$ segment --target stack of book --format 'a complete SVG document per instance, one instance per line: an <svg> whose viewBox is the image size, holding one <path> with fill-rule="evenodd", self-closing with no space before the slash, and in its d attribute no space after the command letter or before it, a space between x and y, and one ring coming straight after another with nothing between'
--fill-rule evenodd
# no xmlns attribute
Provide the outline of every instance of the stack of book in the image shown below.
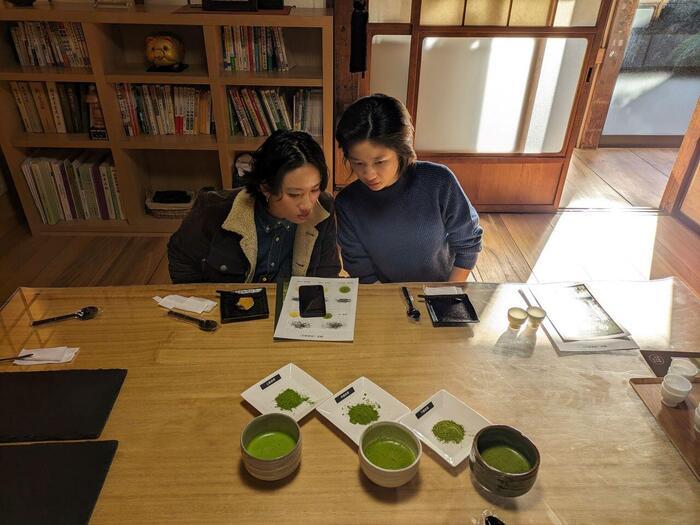
<svg viewBox="0 0 700 525"><path fill-rule="evenodd" d="M222 35L224 70L229 71L288 71L290 68L281 27L243 27L223 27Z"/></svg>
<svg viewBox="0 0 700 525"><path fill-rule="evenodd" d="M89 116L89 110L86 100L88 92L95 89L94 85L86 84L46 82L17 82L11 81L10 86L26 131L37 133L87 133L90 127Z"/></svg>
<svg viewBox="0 0 700 525"><path fill-rule="evenodd" d="M144 85L117 84L117 93L125 132L128 136L147 135L183 135L214 134L215 128L213 119L211 93L208 88L200 88L180 86L143 84Z"/></svg>
<svg viewBox="0 0 700 525"><path fill-rule="evenodd" d="M86 219L123 220L125 217L120 198L116 172L111 155L102 152L67 153L53 150L35 152L23 161L21 168L42 220L46 224L55 224L60 221Z"/></svg>
<svg viewBox="0 0 700 525"><path fill-rule="evenodd" d="M90 66L90 61L86 41L80 24L72 22L19 22L10 28L10 32L18 60L22 66L51 66L80 68Z"/></svg>
<svg viewBox="0 0 700 525"><path fill-rule="evenodd" d="M276 89L237 88L232 86L228 91L229 123L232 134L249 137L266 136L279 129L298 130L305 131L313 135L321 135L322 125L322 91L318 89L303 89L295 90L291 95L291 110L286 96Z"/></svg>

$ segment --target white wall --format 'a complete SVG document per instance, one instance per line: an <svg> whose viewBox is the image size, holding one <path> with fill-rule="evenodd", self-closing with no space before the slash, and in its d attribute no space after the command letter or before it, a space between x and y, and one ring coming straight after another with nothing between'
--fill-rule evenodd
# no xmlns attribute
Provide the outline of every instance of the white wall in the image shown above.
<svg viewBox="0 0 700 525"><path fill-rule="evenodd" d="M669 72L621 72L617 81L603 131L603 135L684 135L700 93L700 76L674 76Z"/></svg>

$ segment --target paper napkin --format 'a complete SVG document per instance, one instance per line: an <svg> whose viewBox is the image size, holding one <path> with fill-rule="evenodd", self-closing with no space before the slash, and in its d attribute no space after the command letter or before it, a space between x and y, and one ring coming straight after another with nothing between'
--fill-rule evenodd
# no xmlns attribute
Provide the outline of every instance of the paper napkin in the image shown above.
<svg viewBox="0 0 700 525"><path fill-rule="evenodd" d="M63 347L59 347L39 349L22 349L18 357L21 357L28 354L33 354L32 356L24 359L15 360L13 364L22 365L57 364L71 362L80 349L78 348Z"/></svg>
<svg viewBox="0 0 700 525"><path fill-rule="evenodd" d="M193 297L186 298L178 295L169 295L164 298L157 296L153 298L159 305L165 308L170 309L174 308L199 314L206 312L210 312L217 304L216 302L208 299Z"/></svg>

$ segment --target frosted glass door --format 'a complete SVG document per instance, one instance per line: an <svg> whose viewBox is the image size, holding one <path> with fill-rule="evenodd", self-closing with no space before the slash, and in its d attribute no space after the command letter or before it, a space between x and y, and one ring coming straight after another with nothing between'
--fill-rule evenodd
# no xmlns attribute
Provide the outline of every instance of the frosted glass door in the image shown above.
<svg viewBox="0 0 700 525"><path fill-rule="evenodd" d="M497 37L493 38L431 37L423 40L416 122L416 145L419 150L451 153L557 153L562 150L587 48L587 40L582 38L521 38Z"/></svg>

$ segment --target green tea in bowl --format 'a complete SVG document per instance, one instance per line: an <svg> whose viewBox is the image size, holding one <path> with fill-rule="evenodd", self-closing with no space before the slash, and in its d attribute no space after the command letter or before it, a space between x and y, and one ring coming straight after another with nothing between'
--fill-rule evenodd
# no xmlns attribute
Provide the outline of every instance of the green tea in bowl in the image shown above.
<svg viewBox="0 0 700 525"><path fill-rule="evenodd" d="M400 423L385 421L371 424L363 433L360 439L359 448L361 469L368 478L377 485L392 488L406 484L414 477L418 470L420 457L422 453L421 443L411 430Z"/></svg>
<svg viewBox="0 0 700 525"><path fill-rule="evenodd" d="M301 433L298 425L293 418L284 414L270 413L255 418L246 426L241 435L241 453L244 466L251 475L259 479L267 481L279 480L293 473L299 465L301 460Z"/></svg>
<svg viewBox="0 0 700 525"><path fill-rule="evenodd" d="M504 425L492 425L483 428L475 435L469 459L471 470L475 480L483 489L501 496L516 497L524 494L530 490L534 484L538 473L540 462L540 454L532 441L515 428Z"/></svg>

